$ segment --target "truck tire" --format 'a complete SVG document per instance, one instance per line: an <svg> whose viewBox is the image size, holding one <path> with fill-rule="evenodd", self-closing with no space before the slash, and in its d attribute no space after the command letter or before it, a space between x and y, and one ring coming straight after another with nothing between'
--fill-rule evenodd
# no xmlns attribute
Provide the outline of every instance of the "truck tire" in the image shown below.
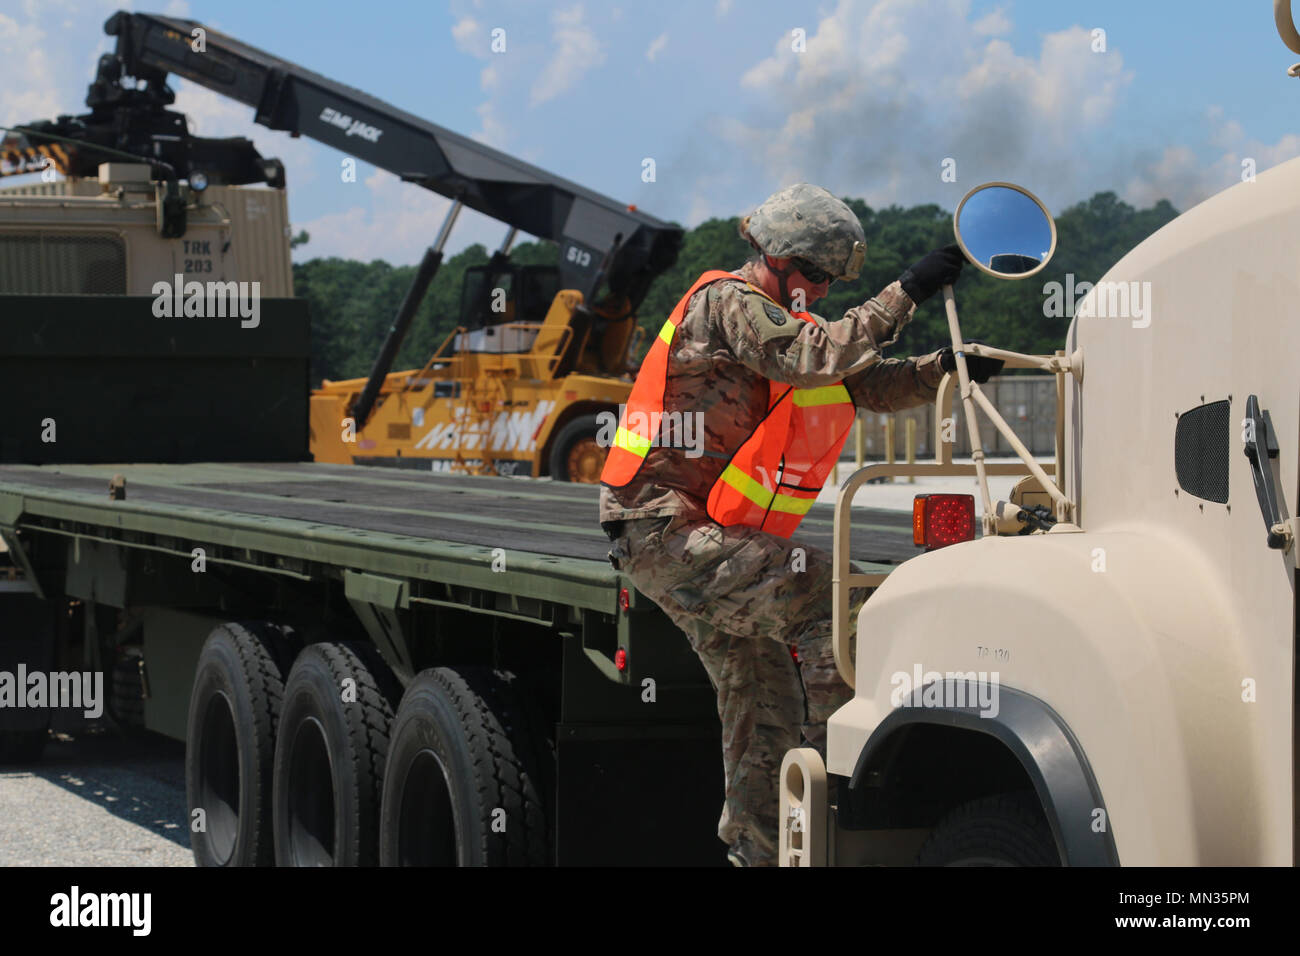
<svg viewBox="0 0 1300 956"><path fill-rule="evenodd" d="M276 864L283 866L374 866L378 861L378 830L381 793L390 726L399 689L394 677L372 648L364 644L320 643L307 646L297 657L286 683L280 733L276 743L274 767L274 823Z"/></svg>
<svg viewBox="0 0 1300 956"><path fill-rule="evenodd" d="M189 710L185 770L192 847L197 866L270 866L274 861L270 811L274 741L281 707L286 650L282 633L270 625L228 622L217 626L206 640L198 660ZM203 829L195 830L195 811L202 809Z"/></svg>
<svg viewBox="0 0 1300 956"><path fill-rule="evenodd" d="M553 755L546 730L514 691L512 675L480 668L443 668L422 671L407 689L394 721L390 753L384 781L380 857L384 866L503 866L548 865L553 859L548 798L553 785Z"/></svg>
<svg viewBox="0 0 1300 956"><path fill-rule="evenodd" d="M552 443L549 459L549 473L553 480L580 483L598 483L608 450L598 443L597 438L601 425L599 417L594 413L577 417L562 427Z"/></svg>
<svg viewBox="0 0 1300 956"><path fill-rule="evenodd" d="M917 864L923 866L1060 866L1060 859L1052 835L1035 794L1025 791L986 797L959 807L940 821L918 853Z"/></svg>

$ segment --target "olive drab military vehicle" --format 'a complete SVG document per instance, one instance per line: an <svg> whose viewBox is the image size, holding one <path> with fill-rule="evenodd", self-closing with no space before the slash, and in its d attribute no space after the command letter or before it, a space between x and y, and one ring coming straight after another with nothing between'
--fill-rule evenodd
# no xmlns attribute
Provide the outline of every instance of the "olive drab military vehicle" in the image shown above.
<svg viewBox="0 0 1300 956"><path fill-rule="evenodd" d="M856 696L829 719L826 762L809 748L789 752L782 769L782 865L796 866L910 862L1099 865L1293 865L1296 859L1297 450L1300 446L1300 354L1297 350L1300 160L1292 160L1218 194L1186 212L1123 257L1078 303L1064 349L1053 356L1027 356L963 342L952 289L944 293L954 349L1056 373L1060 400L1056 460L1040 467L959 366L940 390L941 409L959 392L974 448L980 448L978 411L1015 445L1024 464L951 463L951 444L936 434L937 460L913 466L869 465L842 483L836 512L835 629L838 664ZM982 498L978 526L971 496L923 496L914 505L914 540L927 550L885 576L857 574L849 565L850 503L865 481L886 474L977 474ZM962 250L978 268L1009 279L1034 276L1055 247L1051 218L1029 194L1005 183L973 189L955 215ZM1007 502L990 502L986 475L1024 473ZM1300 54L1287 0L1276 0L1278 32ZM875 586L856 622L848 620L848 588Z"/></svg>

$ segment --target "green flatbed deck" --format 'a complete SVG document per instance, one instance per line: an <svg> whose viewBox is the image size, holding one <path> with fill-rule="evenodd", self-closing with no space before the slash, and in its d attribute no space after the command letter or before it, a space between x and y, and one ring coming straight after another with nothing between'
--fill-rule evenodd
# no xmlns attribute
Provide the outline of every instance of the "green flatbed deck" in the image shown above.
<svg viewBox="0 0 1300 956"><path fill-rule="evenodd" d="M359 572L467 584L508 591L522 597L571 600L578 606L609 609L610 587L619 579L605 558L609 544L597 521L597 487L544 480L467 476L303 462L283 463L0 466L0 527L38 526L74 537L102 537L184 555L192 546L213 545L213 559L292 574L300 562L321 562ZM880 571L913 555L909 514L857 508L858 528L869 533L855 535L855 562ZM830 550L833 509L819 504L804 521L797 539ZM109 479L118 472L126 477L126 500L109 500ZM503 549L510 576L492 572L493 549Z"/></svg>

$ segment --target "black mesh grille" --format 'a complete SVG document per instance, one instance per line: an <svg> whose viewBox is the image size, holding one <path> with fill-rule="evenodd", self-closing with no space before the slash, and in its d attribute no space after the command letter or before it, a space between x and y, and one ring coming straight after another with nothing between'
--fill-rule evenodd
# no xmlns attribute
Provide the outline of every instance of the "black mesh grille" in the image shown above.
<svg viewBox="0 0 1300 956"><path fill-rule="evenodd" d="M0 233L0 294L126 294L125 246L119 236L92 234L34 234Z"/></svg>
<svg viewBox="0 0 1300 956"><path fill-rule="evenodd" d="M1177 480L1182 489L1195 496L1218 503L1227 503L1229 491L1230 411L1229 401L1219 401L1196 407L1182 414L1177 421L1175 440L1175 463Z"/></svg>

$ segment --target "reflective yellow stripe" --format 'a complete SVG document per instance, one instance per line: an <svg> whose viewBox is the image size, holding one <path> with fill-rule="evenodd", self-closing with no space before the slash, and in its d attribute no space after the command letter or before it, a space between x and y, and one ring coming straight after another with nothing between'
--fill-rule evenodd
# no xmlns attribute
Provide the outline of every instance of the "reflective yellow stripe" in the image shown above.
<svg viewBox="0 0 1300 956"><path fill-rule="evenodd" d="M670 318L661 328L658 334L658 338L670 345L674 334L675 328Z"/></svg>
<svg viewBox="0 0 1300 956"><path fill-rule="evenodd" d="M803 515L807 513L815 502L815 498L798 498L778 491L771 505L771 511L799 515Z"/></svg>
<svg viewBox="0 0 1300 956"><path fill-rule="evenodd" d="M614 440L614 446L625 450L640 457L645 457L652 444L651 440L620 427L616 432Z"/></svg>
<svg viewBox="0 0 1300 956"><path fill-rule="evenodd" d="M761 484L733 464L729 464L722 474L721 479L738 492L761 507L766 508L774 495Z"/></svg>
<svg viewBox="0 0 1300 956"><path fill-rule="evenodd" d="M794 405L802 407L818 406L852 401L844 385L835 385L809 389L794 389L793 398Z"/></svg>
<svg viewBox="0 0 1300 956"><path fill-rule="evenodd" d="M758 481L754 479L733 464L727 466L722 475L722 480L749 500L761 507L786 514L805 515L815 502L815 496L808 498L800 498L778 491L774 496Z"/></svg>

